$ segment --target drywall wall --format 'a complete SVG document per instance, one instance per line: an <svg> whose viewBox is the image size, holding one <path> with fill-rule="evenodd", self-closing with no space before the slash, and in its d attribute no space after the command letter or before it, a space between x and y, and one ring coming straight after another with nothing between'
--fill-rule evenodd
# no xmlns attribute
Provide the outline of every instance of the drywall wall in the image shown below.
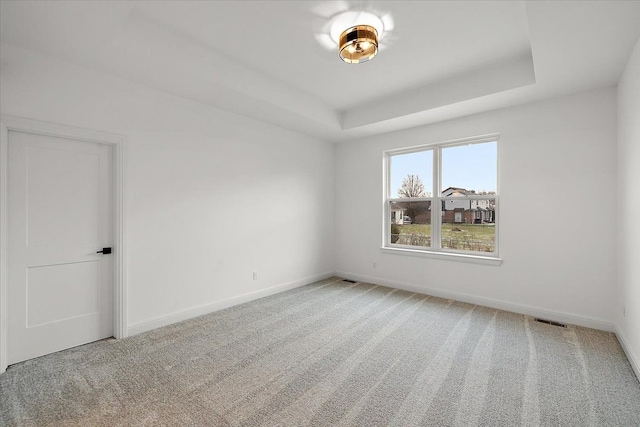
<svg viewBox="0 0 640 427"><path fill-rule="evenodd" d="M455 120L359 140L338 146L336 150L336 265L338 271L347 276L532 314L543 314L556 319L612 330L615 281L616 183L616 95L613 87L566 97L481 114ZM428 258L382 253L383 150L387 150L500 132L499 162L500 166L500 255L504 260L501 266L482 265Z"/></svg>
<svg viewBox="0 0 640 427"><path fill-rule="evenodd" d="M229 301L243 301L247 294L262 295L274 286L302 284L333 272L333 146L325 142L209 107L136 84L3 44L1 51L1 113L86 128L124 134L128 138L125 155L128 299L129 326L136 332L176 320L223 306Z"/></svg>
<svg viewBox="0 0 640 427"><path fill-rule="evenodd" d="M616 309L618 333L640 379L640 262L640 222L638 216L640 212L640 199L633 196L640 185L640 40L635 48L618 85L618 222L618 296Z"/></svg>

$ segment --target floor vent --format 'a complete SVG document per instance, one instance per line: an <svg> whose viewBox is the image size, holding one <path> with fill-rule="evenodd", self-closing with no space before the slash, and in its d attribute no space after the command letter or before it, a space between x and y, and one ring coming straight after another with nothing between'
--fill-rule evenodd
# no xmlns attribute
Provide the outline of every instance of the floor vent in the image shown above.
<svg viewBox="0 0 640 427"><path fill-rule="evenodd" d="M537 318L535 318L535 321L538 322L560 327L566 328L566 324L549 320Z"/></svg>
<svg viewBox="0 0 640 427"><path fill-rule="evenodd" d="M344 282L353 283L357 283L357 282L353 280L343 279Z"/></svg>

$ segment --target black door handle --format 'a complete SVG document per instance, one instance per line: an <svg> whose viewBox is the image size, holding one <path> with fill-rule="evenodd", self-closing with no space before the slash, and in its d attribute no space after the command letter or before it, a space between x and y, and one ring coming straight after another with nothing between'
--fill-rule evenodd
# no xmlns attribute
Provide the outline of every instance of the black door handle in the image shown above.
<svg viewBox="0 0 640 427"><path fill-rule="evenodd" d="M100 251L98 251L95 253L110 254L112 253L112 248L110 247L105 247L107 248L104 248Z"/></svg>

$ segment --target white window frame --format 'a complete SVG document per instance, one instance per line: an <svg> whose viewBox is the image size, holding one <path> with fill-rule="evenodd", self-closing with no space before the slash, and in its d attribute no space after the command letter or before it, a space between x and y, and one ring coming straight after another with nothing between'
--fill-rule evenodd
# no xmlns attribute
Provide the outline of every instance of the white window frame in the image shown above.
<svg viewBox="0 0 640 427"><path fill-rule="evenodd" d="M503 262L499 254L499 181L499 154L500 146L498 133L435 143L399 149L389 150L383 153L384 159L383 226L382 251L391 254L416 256L494 265L499 265ZM441 176L442 166L442 150L446 148L484 143L496 141L496 195L469 195L463 200L494 200L495 208L495 250L491 253L447 249L441 247L442 217L442 201L461 200L459 196L442 196ZM430 191L433 197L417 198L403 198L391 197L391 157L398 155L414 153L432 150L433 168L433 185ZM431 202L431 248L391 243L391 202L405 202L409 200L413 202L427 201Z"/></svg>

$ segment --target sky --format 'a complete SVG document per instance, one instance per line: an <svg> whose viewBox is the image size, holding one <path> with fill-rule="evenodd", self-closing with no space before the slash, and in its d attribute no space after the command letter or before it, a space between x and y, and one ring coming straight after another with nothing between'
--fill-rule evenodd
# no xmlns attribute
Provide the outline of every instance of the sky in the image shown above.
<svg viewBox="0 0 640 427"><path fill-rule="evenodd" d="M451 147L442 149L442 179L443 189L450 187L457 187L479 191L496 191L497 173L497 142L484 143ZM432 185L433 155L431 150L420 152L391 156L391 190L390 197L396 197L403 180L409 174L418 175L425 187L426 192L432 192Z"/></svg>

